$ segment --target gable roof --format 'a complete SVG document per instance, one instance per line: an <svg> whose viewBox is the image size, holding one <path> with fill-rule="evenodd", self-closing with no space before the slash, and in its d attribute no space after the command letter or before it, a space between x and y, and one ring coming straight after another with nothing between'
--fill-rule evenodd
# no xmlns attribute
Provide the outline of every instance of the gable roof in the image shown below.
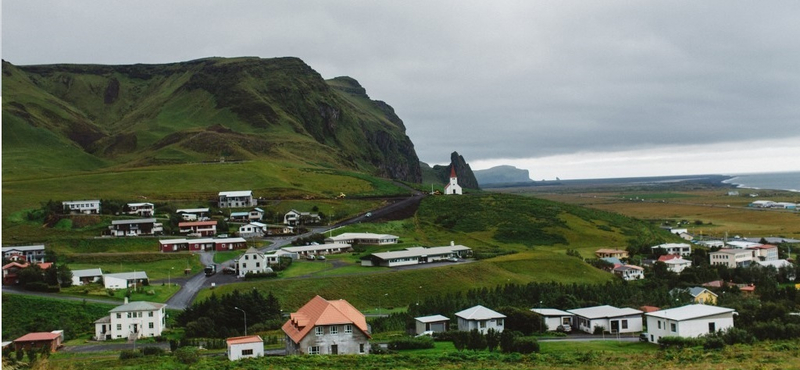
<svg viewBox="0 0 800 370"><path fill-rule="evenodd" d="M416 317L415 320L424 323L428 323L444 321L448 321L451 320L447 317L442 315L432 315L430 316Z"/></svg>
<svg viewBox="0 0 800 370"><path fill-rule="evenodd" d="M128 280L135 279L149 279L145 271L135 271L133 272L111 273L103 275L104 279L109 277Z"/></svg>
<svg viewBox="0 0 800 370"><path fill-rule="evenodd" d="M15 246L6 246L2 247L2 252L7 253L5 252L18 251L32 251L45 250L45 245L41 244L39 245Z"/></svg>
<svg viewBox="0 0 800 370"><path fill-rule="evenodd" d="M543 316L572 316L572 314L558 309L548 308L534 308L529 310Z"/></svg>
<svg viewBox="0 0 800 370"><path fill-rule="evenodd" d="M709 305L694 304L685 306L647 313L644 315L678 321L694 319L709 316L727 313L732 313L736 311L734 309Z"/></svg>
<svg viewBox="0 0 800 370"><path fill-rule="evenodd" d="M344 300L328 301L318 295L313 298L296 312L291 314L289 320L283 325L282 329L293 342L298 343L316 326L325 325L352 324L358 328L369 338L371 338L364 315L360 312L348 302Z"/></svg>
<svg viewBox="0 0 800 370"><path fill-rule="evenodd" d="M496 318L505 318L506 316L502 314L487 308L481 305L478 305L455 313L456 316L462 318L466 320L484 320Z"/></svg>
<svg viewBox="0 0 800 370"><path fill-rule="evenodd" d="M29 333L25 335L14 340L14 342L39 341L53 340L61 336L61 333L55 332L32 332L34 333Z"/></svg>
<svg viewBox="0 0 800 370"><path fill-rule="evenodd" d="M90 269L74 270L72 271L73 277L77 277L78 278L83 277L87 277L102 276L103 274L100 268L92 268Z"/></svg>
<svg viewBox="0 0 800 370"><path fill-rule="evenodd" d="M718 295L705 288L701 287L692 287L687 289L688 293L693 297L697 297L705 291L716 297Z"/></svg>
<svg viewBox="0 0 800 370"><path fill-rule="evenodd" d="M160 309L166 306L166 304L156 303L144 301L134 301L124 305L118 306L110 310L109 312L117 312L140 311L152 311Z"/></svg>
<svg viewBox="0 0 800 370"><path fill-rule="evenodd" d="M608 305L601 305L603 306L598 306L583 308L568 310L567 311L575 315L592 319L597 318L605 318L636 315L642 313L642 311L630 308L619 308Z"/></svg>

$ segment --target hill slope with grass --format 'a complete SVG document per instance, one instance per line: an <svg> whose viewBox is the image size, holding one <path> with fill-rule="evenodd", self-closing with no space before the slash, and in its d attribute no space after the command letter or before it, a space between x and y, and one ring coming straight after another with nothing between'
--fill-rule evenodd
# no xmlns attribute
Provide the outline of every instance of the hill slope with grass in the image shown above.
<svg viewBox="0 0 800 370"><path fill-rule="evenodd" d="M326 81L310 67L297 58L210 58L179 63L152 65L55 65L19 66L3 61L3 178L24 179L85 171L226 160L276 160L362 172L377 176L414 182L421 181L419 161L402 121L388 104L370 99L365 90L351 77L339 77Z"/></svg>

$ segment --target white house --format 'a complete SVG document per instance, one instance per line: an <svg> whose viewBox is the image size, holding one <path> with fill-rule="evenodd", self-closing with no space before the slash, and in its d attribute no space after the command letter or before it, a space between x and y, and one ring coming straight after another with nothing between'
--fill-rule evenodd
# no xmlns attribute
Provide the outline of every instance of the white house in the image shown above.
<svg viewBox="0 0 800 370"><path fill-rule="evenodd" d="M608 332L615 333L632 333L642 331L642 311L630 308L619 308L607 305L568 310L567 311L575 316L573 321L579 330L592 334L597 326Z"/></svg>
<svg viewBox="0 0 800 370"><path fill-rule="evenodd" d="M252 336L245 336L228 338L226 341L227 345L227 355L230 361L235 361L243 358L258 357L264 356L264 347L262 338L257 335Z"/></svg>
<svg viewBox="0 0 800 370"><path fill-rule="evenodd" d="M627 281L644 279L644 270L642 267L633 265L623 265L616 267L612 270L614 274L618 276Z"/></svg>
<svg viewBox="0 0 800 370"><path fill-rule="evenodd" d="M293 209L284 214L284 224L286 225L295 226L305 224L313 224L321 222L321 218L317 213L307 212L303 212Z"/></svg>
<svg viewBox="0 0 800 370"><path fill-rule="evenodd" d="M266 260L268 265L274 265L280 263L280 258L285 257L291 258L293 260L297 260L299 257L297 253L294 253L283 250L278 250L276 251L272 251L264 254Z"/></svg>
<svg viewBox="0 0 800 370"><path fill-rule="evenodd" d="M666 243L654 246L650 247L654 251L657 249L664 249L667 254L674 254L683 256L687 256L691 255L691 245L684 243Z"/></svg>
<svg viewBox="0 0 800 370"><path fill-rule="evenodd" d="M411 247L404 250L374 253L361 258L361 266L375 266L392 267L446 261L466 257L471 253L471 249L462 245L455 245L451 242L451 246L435 247L428 248L422 247Z"/></svg>
<svg viewBox="0 0 800 370"><path fill-rule="evenodd" d="M127 214L132 215L137 215L141 217L149 217L153 216L154 212L154 203L127 203Z"/></svg>
<svg viewBox="0 0 800 370"><path fill-rule="evenodd" d="M241 237L247 238L250 237L260 237L264 235L266 231L267 225L259 222L250 222L249 224L243 225L239 227L238 234Z"/></svg>
<svg viewBox="0 0 800 370"><path fill-rule="evenodd" d="M694 337L726 329L734 326L733 315L737 313L733 309L709 305L694 304L675 308L646 313L648 342L658 343L661 338L667 336Z"/></svg>
<svg viewBox="0 0 800 370"><path fill-rule="evenodd" d="M376 245L397 244L399 239L397 235L369 233L344 233L339 235L329 237L325 239L325 243L344 244L349 244Z"/></svg>
<svg viewBox="0 0 800 370"><path fill-rule="evenodd" d="M72 270L72 283L74 286L78 286L95 282L99 281L103 276L103 274L100 268L91 268L93 269Z"/></svg>
<svg viewBox="0 0 800 370"><path fill-rule="evenodd" d="M366 354L370 352L370 328L363 314L345 300L328 301L319 296L315 296L295 313L291 313L289 320L282 327L285 335L286 355L307 354L311 355L328 354L332 355L345 354Z"/></svg>
<svg viewBox="0 0 800 370"><path fill-rule="evenodd" d="M238 277L244 277L248 272L257 273L273 272L272 270L268 265L267 259L264 254L260 252L255 248L251 247L243 255L238 258L237 263Z"/></svg>
<svg viewBox="0 0 800 370"><path fill-rule="evenodd" d="M451 165L451 172L448 184L444 186L444 195L462 195L462 187L458 183L457 177L456 175L454 166Z"/></svg>
<svg viewBox="0 0 800 370"><path fill-rule="evenodd" d="M775 203L775 202L767 200L758 200L749 204L750 207L761 208L768 208L772 207Z"/></svg>
<svg viewBox="0 0 800 370"><path fill-rule="evenodd" d="M155 235L163 232L163 224L156 222L156 218L148 218L144 219L113 220L111 225L109 227L110 234L117 237L148 235Z"/></svg>
<svg viewBox="0 0 800 370"><path fill-rule="evenodd" d="M352 247L348 244L322 244L320 245L297 246L285 247L282 248L283 251L301 256L320 255L337 254L352 250Z"/></svg>
<svg viewBox="0 0 800 370"><path fill-rule="evenodd" d="M43 262L45 257L45 245L41 244L36 245L20 246L8 246L2 247L3 258L14 261Z"/></svg>
<svg viewBox="0 0 800 370"><path fill-rule="evenodd" d="M254 207L257 205L257 201L252 197L252 191L247 190L245 191L226 191L218 193L219 201L219 208L237 208Z"/></svg>
<svg viewBox="0 0 800 370"><path fill-rule="evenodd" d="M100 200L80 200L78 201L63 201L62 204L64 211L71 213L94 214L100 214L101 204Z"/></svg>
<svg viewBox="0 0 800 370"><path fill-rule="evenodd" d="M556 309L548 308L535 308L530 310L542 316L543 320L547 327L547 331L556 331L560 325L572 325L573 315L568 312Z"/></svg>
<svg viewBox="0 0 800 370"><path fill-rule="evenodd" d="M775 261L779 259L779 255L777 246L766 244L747 248L753 251L754 261Z"/></svg>
<svg viewBox="0 0 800 370"><path fill-rule="evenodd" d="M667 266L668 270L679 274L685 269L692 266L692 261L685 259L681 257L677 257L675 258L670 258L663 261ZM658 259L661 260L661 258ZM673 256L675 255L670 255ZM661 256L664 257L666 256Z"/></svg>
<svg viewBox="0 0 800 370"><path fill-rule="evenodd" d="M144 282L149 280L145 271L135 271L131 272L104 274L103 277L104 287L107 289L125 289L131 286L144 283Z"/></svg>
<svg viewBox="0 0 800 370"><path fill-rule="evenodd" d="M749 266L753 261L753 252L748 249L720 249L720 250L709 253L710 265L724 265L730 268L743 267Z"/></svg>
<svg viewBox="0 0 800 370"><path fill-rule="evenodd" d="M448 317L441 315L430 315L432 316L416 317L415 320L415 333L418 335L422 334L426 332L435 332L433 333L445 332L449 330L449 326L450 320Z"/></svg>
<svg viewBox="0 0 800 370"><path fill-rule="evenodd" d="M114 308L109 311L110 315L95 321L95 340L101 340L137 337L137 338L152 337L160 336L166 325L165 319L166 315L165 310L166 304L141 301L129 302L126 297L123 305Z"/></svg>
<svg viewBox="0 0 800 370"><path fill-rule="evenodd" d="M491 328L498 332L502 332L504 328L504 320L507 316L487 308L481 305L479 305L454 313L458 320L458 331L470 331L476 328L480 333L485 334Z"/></svg>
<svg viewBox="0 0 800 370"><path fill-rule="evenodd" d="M208 216L209 208L194 208L190 209L180 209L176 210L176 213L179 214L184 221L202 221L209 220Z"/></svg>

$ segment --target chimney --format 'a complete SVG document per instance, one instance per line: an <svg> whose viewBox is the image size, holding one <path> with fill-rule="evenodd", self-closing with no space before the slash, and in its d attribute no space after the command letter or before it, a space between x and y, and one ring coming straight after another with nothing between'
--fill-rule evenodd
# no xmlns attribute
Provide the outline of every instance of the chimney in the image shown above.
<svg viewBox="0 0 800 370"><path fill-rule="evenodd" d="M455 245L453 240L452 242L451 240L451 244L449 245L454 246Z"/></svg>
<svg viewBox="0 0 800 370"><path fill-rule="evenodd" d="M127 305L129 303L128 298L129 297L124 297L124 304Z"/></svg>

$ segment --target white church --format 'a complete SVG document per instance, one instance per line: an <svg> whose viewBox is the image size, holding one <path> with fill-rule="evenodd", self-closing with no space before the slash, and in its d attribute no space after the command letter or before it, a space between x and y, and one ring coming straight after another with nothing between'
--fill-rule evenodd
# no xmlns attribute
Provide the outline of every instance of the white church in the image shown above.
<svg viewBox="0 0 800 370"><path fill-rule="evenodd" d="M450 179L449 183L444 187L444 195L462 195L462 187L458 183L456 174L454 166L451 166L451 170Z"/></svg>

